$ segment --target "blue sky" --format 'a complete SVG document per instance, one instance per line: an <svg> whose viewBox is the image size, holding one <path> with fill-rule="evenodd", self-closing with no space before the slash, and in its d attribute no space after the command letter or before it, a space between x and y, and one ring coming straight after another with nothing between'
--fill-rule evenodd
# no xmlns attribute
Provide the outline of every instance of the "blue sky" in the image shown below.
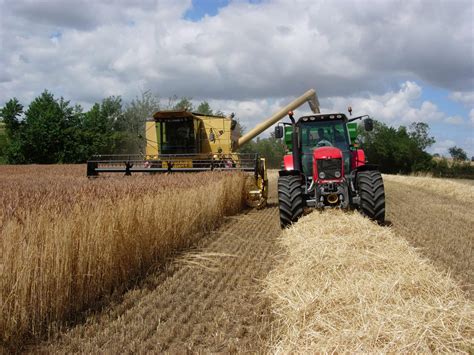
<svg viewBox="0 0 474 355"><path fill-rule="evenodd" d="M470 156L474 156L474 126L473 121L469 122L469 116L470 110L468 106L454 100L450 96L450 91L446 89L431 86L424 83L420 83L423 89L423 92L420 100L427 100L437 104L441 112L445 112L452 117L458 117L463 120L464 120L465 124L447 124L444 122L433 122L430 124L431 132L436 138L438 142L447 141L451 141L455 144L462 145L470 154ZM437 151L438 153L445 154L445 147Z"/></svg>
<svg viewBox="0 0 474 355"><path fill-rule="evenodd" d="M428 122L437 141L430 151L445 154L450 146L458 145L474 156L474 38L472 23L474 2L470 0L432 0L400 1L343 0L257 1L235 0L152 0L111 2L98 0L43 1L5 0L0 3L2 15L0 38L0 106L13 96L26 105L45 89L87 107L109 95L121 95L126 102L148 90L164 99L174 95L192 97L196 102L207 100L217 109L227 112L234 112L247 127L251 127L296 96L315 87L324 110L344 111L349 104L357 114L368 114L393 126L419 121ZM308 109L303 107L295 113L304 113Z"/></svg>
<svg viewBox="0 0 474 355"><path fill-rule="evenodd" d="M229 4L229 0L192 0L192 6L184 13L184 18L191 21L198 21L202 19L206 15L211 16L215 16L220 8L225 7Z"/></svg>

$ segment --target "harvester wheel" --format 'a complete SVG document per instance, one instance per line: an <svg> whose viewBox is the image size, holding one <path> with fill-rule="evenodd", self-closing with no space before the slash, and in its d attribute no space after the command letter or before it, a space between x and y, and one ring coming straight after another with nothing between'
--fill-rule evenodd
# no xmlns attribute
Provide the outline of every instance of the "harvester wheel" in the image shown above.
<svg viewBox="0 0 474 355"><path fill-rule="evenodd" d="M358 172L357 182L360 199L360 204L359 209L362 214L379 223L379 224L383 224L385 220L385 197L383 180L380 171L364 171L359 173Z"/></svg>
<svg viewBox="0 0 474 355"><path fill-rule="evenodd" d="M278 180L278 195L279 201L280 223L282 228L284 228L292 223L296 222L302 215L304 210L304 205L303 192L301 188L301 178L298 176L281 176Z"/></svg>

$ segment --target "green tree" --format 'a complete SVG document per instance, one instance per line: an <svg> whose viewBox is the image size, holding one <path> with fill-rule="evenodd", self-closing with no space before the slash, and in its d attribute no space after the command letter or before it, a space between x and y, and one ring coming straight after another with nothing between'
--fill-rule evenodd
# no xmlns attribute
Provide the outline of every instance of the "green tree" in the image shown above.
<svg viewBox="0 0 474 355"><path fill-rule="evenodd" d="M7 162L6 157L8 145L8 141L4 123L0 121L0 164L3 164Z"/></svg>
<svg viewBox="0 0 474 355"><path fill-rule="evenodd" d="M124 139L123 131L120 130L123 119L122 104L122 99L119 97L111 96L101 101L103 102L94 104L90 110L84 114L81 128L82 132L81 136L82 144L88 146L85 153L86 159L95 154L113 154L117 152L117 147L121 145Z"/></svg>
<svg viewBox="0 0 474 355"><path fill-rule="evenodd" d="M190 98L186 97L182 97L173 107L173 110L180 111L185 111L192 112L194 108Z"/></svg>
<svg viewBox="0 0 474 355"><path fill-rule="evenodd" d="M202 101L197 108L197 111L195 112L205 115L212 115L214 114L212 109L207 101Z"/></svg>
<svg viewBox="0 0 474 355"><path fill-rule="evenodd" d="M4 163L7 162L12 162L10 157L15 157L15 160L24 161L23 155L21 152L21 148L16 141L19 139L21 130L23 123L21 116L23 113L23 107L16 98L13 98L8 101L2 109L0 109L0 122L2 120L0 132L0 161Z"/></svg>
<svg viewBox="0 0 474 355"><path fill-rule="evenodd" d="M258 153L266 159L266 163L269 168L280 168L286 151L286 148L281 139L275 138L273 131L268 138L257 139L257 149Z"/></svg>
<svg viewBox="0 0 474 355"><path fill-rule="evenodd" d="M249 141L241 147L239 147L238 152L244 154L259 154L266 159L266 164L268 168L276 169L281 167L282 161L284 156L286 152L286 147L281 139L275 138L273 131L268 138L262 138L258 137L254 140ZM243 134L246 128L239 122L237 122L236 129L240 137Z"/></svg>
<svg viewBox="0 0 474 355"><path fill-rule="evenodd" d="M14 160L20 159L22 154L25 162L36 163L49 163L64 162L64 149L67 138L65 134L71 123L72 108L69 106L69 102L62 99L56 100L52 94L45 90L42 94L33 100L25 113L25 120L19 137L13 146L16 150L20 150L15 152L16 156L10 156Z"/></svg>
<svg viewBox="0 0 474 355"><path fill-rule="evenodd" d="M429 170L431 162L431 156L420 148L430 142L422 139L418 140L416 134L411 134L403 125L396 129L388 126L378 121L374 121L374 131L368 132L361 129L359 132L363 139L363 147L370 163L379 165L381 171L387 173L410 173L414 171L425 170ZM429 127L426 127L427 134ZM420 135L421 139L425 136Z"/></svg>
<svg viewBox="0 0 474 355"><path fill-rule="evenodd" d="M151 117L156 112L160 110L160 99L149 91L146 91L141 94L141 97L137 97L128 104L123 114L117 122L116 129L122 133L122 140L118 149L121 153L140 153L144 151L146 142L144 137L146 119Z"/></svg>
<svg viewBox="0 0 474 355"><path fill-rule="evenodd" d="M23 113L23 107L16 98L11 98L0 111L0 118L3 122L5 126L5 132L9 138L13 137L19 130L22 123L19 118Z"/></svg>
<svg viewBox="0 0 474 355"><path fill-rule="evenodd" d="M451 156L453 160L459 161L463 161L467 160L467 155L465 151L462 148L455 146L448 148L448 151Z"/></svg>
<svg viewBox="0 0 474 355"><path fill-rule="evenodd" d="M429 124L422 122L415 122L410 125L409 130L409 135L411 139L415 141L417 145L421 150L425 150L436 142L434 138L429 136Z"/></svg>

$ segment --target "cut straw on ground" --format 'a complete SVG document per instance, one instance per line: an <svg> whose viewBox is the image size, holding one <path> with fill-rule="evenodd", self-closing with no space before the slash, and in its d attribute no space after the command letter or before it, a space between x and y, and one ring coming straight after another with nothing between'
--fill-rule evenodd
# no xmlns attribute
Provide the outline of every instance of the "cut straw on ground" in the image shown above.
<svg viewBox="0 0 474 355"><path fill-rule="evenodd" d="M266 292L273 301L273 308L276 318L271 350L278 353L350 352L472 352L474 348L474 307L454 281L447 275L435 269L430 262L420 257L416 250L386 227L381 227L356 213L346 213L334 210L321 213L315 212L305 217L282 234L281 241L286 251L281 262L270 274L266 280Z"/></svg>
<svg viewBox="0 0 474 355"><path fill-rule="evenodd" d="M446 198L452 198L464 202L474 203L474 185L470 186L462 182L454 181L446 179L428 177L412 176L390 175L383 174L384 180L419 188L427 192L435 193L443 196Z"/></svg>

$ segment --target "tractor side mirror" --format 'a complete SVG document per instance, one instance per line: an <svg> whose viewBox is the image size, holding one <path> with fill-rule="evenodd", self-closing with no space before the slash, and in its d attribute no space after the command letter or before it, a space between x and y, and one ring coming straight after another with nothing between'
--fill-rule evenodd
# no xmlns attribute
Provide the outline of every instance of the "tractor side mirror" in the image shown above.
<svg viewBox="0 0 474 355"><path fill-rule="evenodd" d="M369 132L373 130L373 120L370 118L368 118L364 120L364 127L365 131L368 131Z"/></svg>
<svg viewBox="0 0 474 355"><path fill-rule="evenodd" d="M275 138L283 138L284 132L283 126L276 126L275 129Z"/></svg>

